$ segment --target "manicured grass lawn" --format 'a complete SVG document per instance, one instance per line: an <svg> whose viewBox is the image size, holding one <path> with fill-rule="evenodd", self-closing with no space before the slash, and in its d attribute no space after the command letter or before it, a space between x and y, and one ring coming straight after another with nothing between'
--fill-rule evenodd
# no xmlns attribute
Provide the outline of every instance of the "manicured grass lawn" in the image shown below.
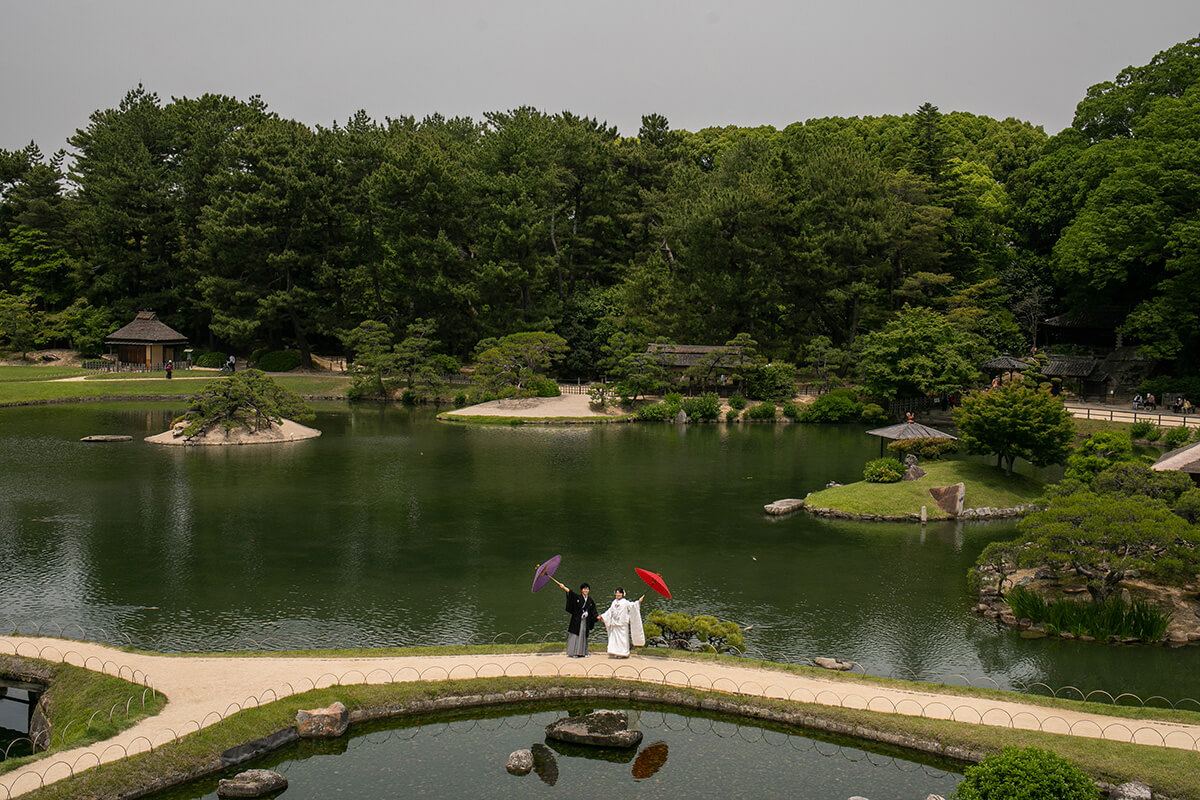
<svg viewBox="0 0 1200 800"><path fill-rule="evenodd" d="M930 518L945 518L929 493L930 488L943 487L962 482L966 485L965 508L1007 508L1030 503L1042 494L1043 483L1027 476L1015 474L1010 478L994 465L959 460L921 462L928 474L920 480L887 484L860 482L814 492L806 502L810 507L836 509L847 513L889 515L919 514L922 506L926 506Z"/></svg>
<svg viewBox="0 0 1200 800"><path fill-rule="evenodd" d="M47 703L49 707L52 733L49 750L36 755L0 761L0 775L32 761L65 750L110 738L144 718L158 713L167 702L163 695L147 691L145 687L111 676L63 663L55 663L14 656L0 657L0 667L6 659L18 663L32 663L48 678ZM107 712L117 708L110 716Z"/></svg>
<svg viewBox="0 0 1200 800"><path fill-rule="evenodd" d="M0 404L30 403L127 397L142 398L165 398L186 397L197 392L206 382L202 380L166 380L162 373L158 373L160 377L140 378L129 380L106 379L62 382L52 380L0 380ZM275 376L277 382L303 397L343 397L350 382L348 377L299 374ZM205 376L215 380L220 377L217 373L187 372L188 375Z"/></svg>
<svg viewBox="0 0 1200 800"><path fill-rule="evenodd" d="M91 374L91 371L76 367L48 366L30 366L20 365L16 366L0 365L0 382L37 381L52 380Z"/></svg>

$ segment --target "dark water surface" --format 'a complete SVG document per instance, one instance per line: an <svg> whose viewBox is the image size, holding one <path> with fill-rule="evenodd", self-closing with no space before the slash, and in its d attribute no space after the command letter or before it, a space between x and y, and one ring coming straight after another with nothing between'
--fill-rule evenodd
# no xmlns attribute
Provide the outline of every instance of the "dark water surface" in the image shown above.
<svg viewBox="0 0 1200 800"><path fill-rule="evenodd" d="M877 800L914 800L934 793L949 797L962 776L945 770L945 764L918 762L895 757L889 750L844 740L820 739L730 720L688 716L654 710L630 710L630 727L644 731L644 740L636 750L604 750L546 742L543 728L566 712L542 711L381 727L328 743L303 742L231 773L252 767L275 769L288 778L287 800L351 797L364 799L482 797L492 798L599 797L679 798L684 797L768 798L788 797L800 800L824 800L861 795ZM539 770L526 776L511 776L504 769L509 753L534 746ZM156 800L216 799L216 778L156 796Z"/></svg>
<svg viewBox="0 0 1200 800"><path fill-rule="evenodd" d="M1200 648L1113 647L1055 640L1027 640L971 613L965 573L987 542L1013 536L1013 523L916 525L831 522L797 514L780 520L763 515L762 504L821 488L828 480L854 481L879 444L856 426L662 425L476 427L437 423L428 412L329 405L318 411L318 440L278 446L184 449L145 444L140 437L165 430L179 407L159 404L91 404L0 410L0 628L51 632L74 625L147 648L171 651L460 643L521 635L565 637L561 593L552 586L533 596L528 589L535 563L561 552L564 582L590 581L605 602L617 583L641 593L634 566L662 572L676 597L669 603L651 595L646 606L717 615L745 625L751 650L779 660L831 656L855 661L874 674L1010 686L1034 682L1178 698L1199 695ZM133 434L130 444L85 444L79 437L102 433Z"/></svg>

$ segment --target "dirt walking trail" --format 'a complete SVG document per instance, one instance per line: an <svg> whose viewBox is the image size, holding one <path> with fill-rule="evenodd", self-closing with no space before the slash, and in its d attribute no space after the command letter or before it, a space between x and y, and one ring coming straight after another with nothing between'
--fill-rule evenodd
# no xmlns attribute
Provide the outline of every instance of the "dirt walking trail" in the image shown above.
<svg viewBox="0 0 1200 800"><path fill-rule="evenodd" d="M162 712L103 742L62 752L0 776L0 799L18 796L70 775L69 763L79 770L151 748L216 721L246 705L334 684L377 683L510 676L572 676L623 679L852 708L1187 749L1195 749L1200 738L1200 725L1122 718L1021 703L851 682L740 665L639 655L617 661L596 653L585 659L570 659L560 653L330 658L322 657L235 657L140 655L88 642L37 637L0 636L0 654L14 654L66 662L145 683L167 696L168 702Z"/></svg>

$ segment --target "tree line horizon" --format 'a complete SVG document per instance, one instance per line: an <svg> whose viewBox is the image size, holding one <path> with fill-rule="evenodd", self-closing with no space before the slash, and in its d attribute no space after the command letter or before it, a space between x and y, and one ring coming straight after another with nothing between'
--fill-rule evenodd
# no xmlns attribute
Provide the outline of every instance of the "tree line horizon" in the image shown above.
<svg viewBox="0 0 1200 800"><path fill-rule="evenodd" d="M790 125L673 130L665 116L646 114L635 137L590 117L525 107L468 118L371 118L364 110L327 129L280 118L257 95L245 101L214 94L165 101L139 84L113 108L97 110L58 153L47 156L35 145L0 153L0 343L12 349L60 345L97 353L106 335L142 310L151 310L202 348L246 353L263 348L352 355L353 331L370 321L396 344L415 323L449 356L470 357L479 342L527 331L555 332L568 344L558 368L562 377L596 378L653 341L718 345L745 333L772 360L850 367L867 338L917 310L954 330L965 349L983 356L1030 352L1046 316L1105 311L1124 337L1180 375L1196 373L1200 298L1200 39L1187 40L1087 90L1070 127L1051 137L1029 123L922 106L907 115L814 119Z"/></svg>

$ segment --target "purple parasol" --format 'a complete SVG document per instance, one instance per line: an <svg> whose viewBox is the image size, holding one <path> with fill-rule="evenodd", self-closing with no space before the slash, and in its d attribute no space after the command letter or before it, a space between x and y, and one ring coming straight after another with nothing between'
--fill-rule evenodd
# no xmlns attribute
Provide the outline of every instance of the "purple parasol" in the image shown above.
<svg viewBox="0 0 1200 800"><path fill-rule="evenodd" d="M536 567L531 593L536 593L548 583L561 562L562 555L556 555Z"/></svg>

